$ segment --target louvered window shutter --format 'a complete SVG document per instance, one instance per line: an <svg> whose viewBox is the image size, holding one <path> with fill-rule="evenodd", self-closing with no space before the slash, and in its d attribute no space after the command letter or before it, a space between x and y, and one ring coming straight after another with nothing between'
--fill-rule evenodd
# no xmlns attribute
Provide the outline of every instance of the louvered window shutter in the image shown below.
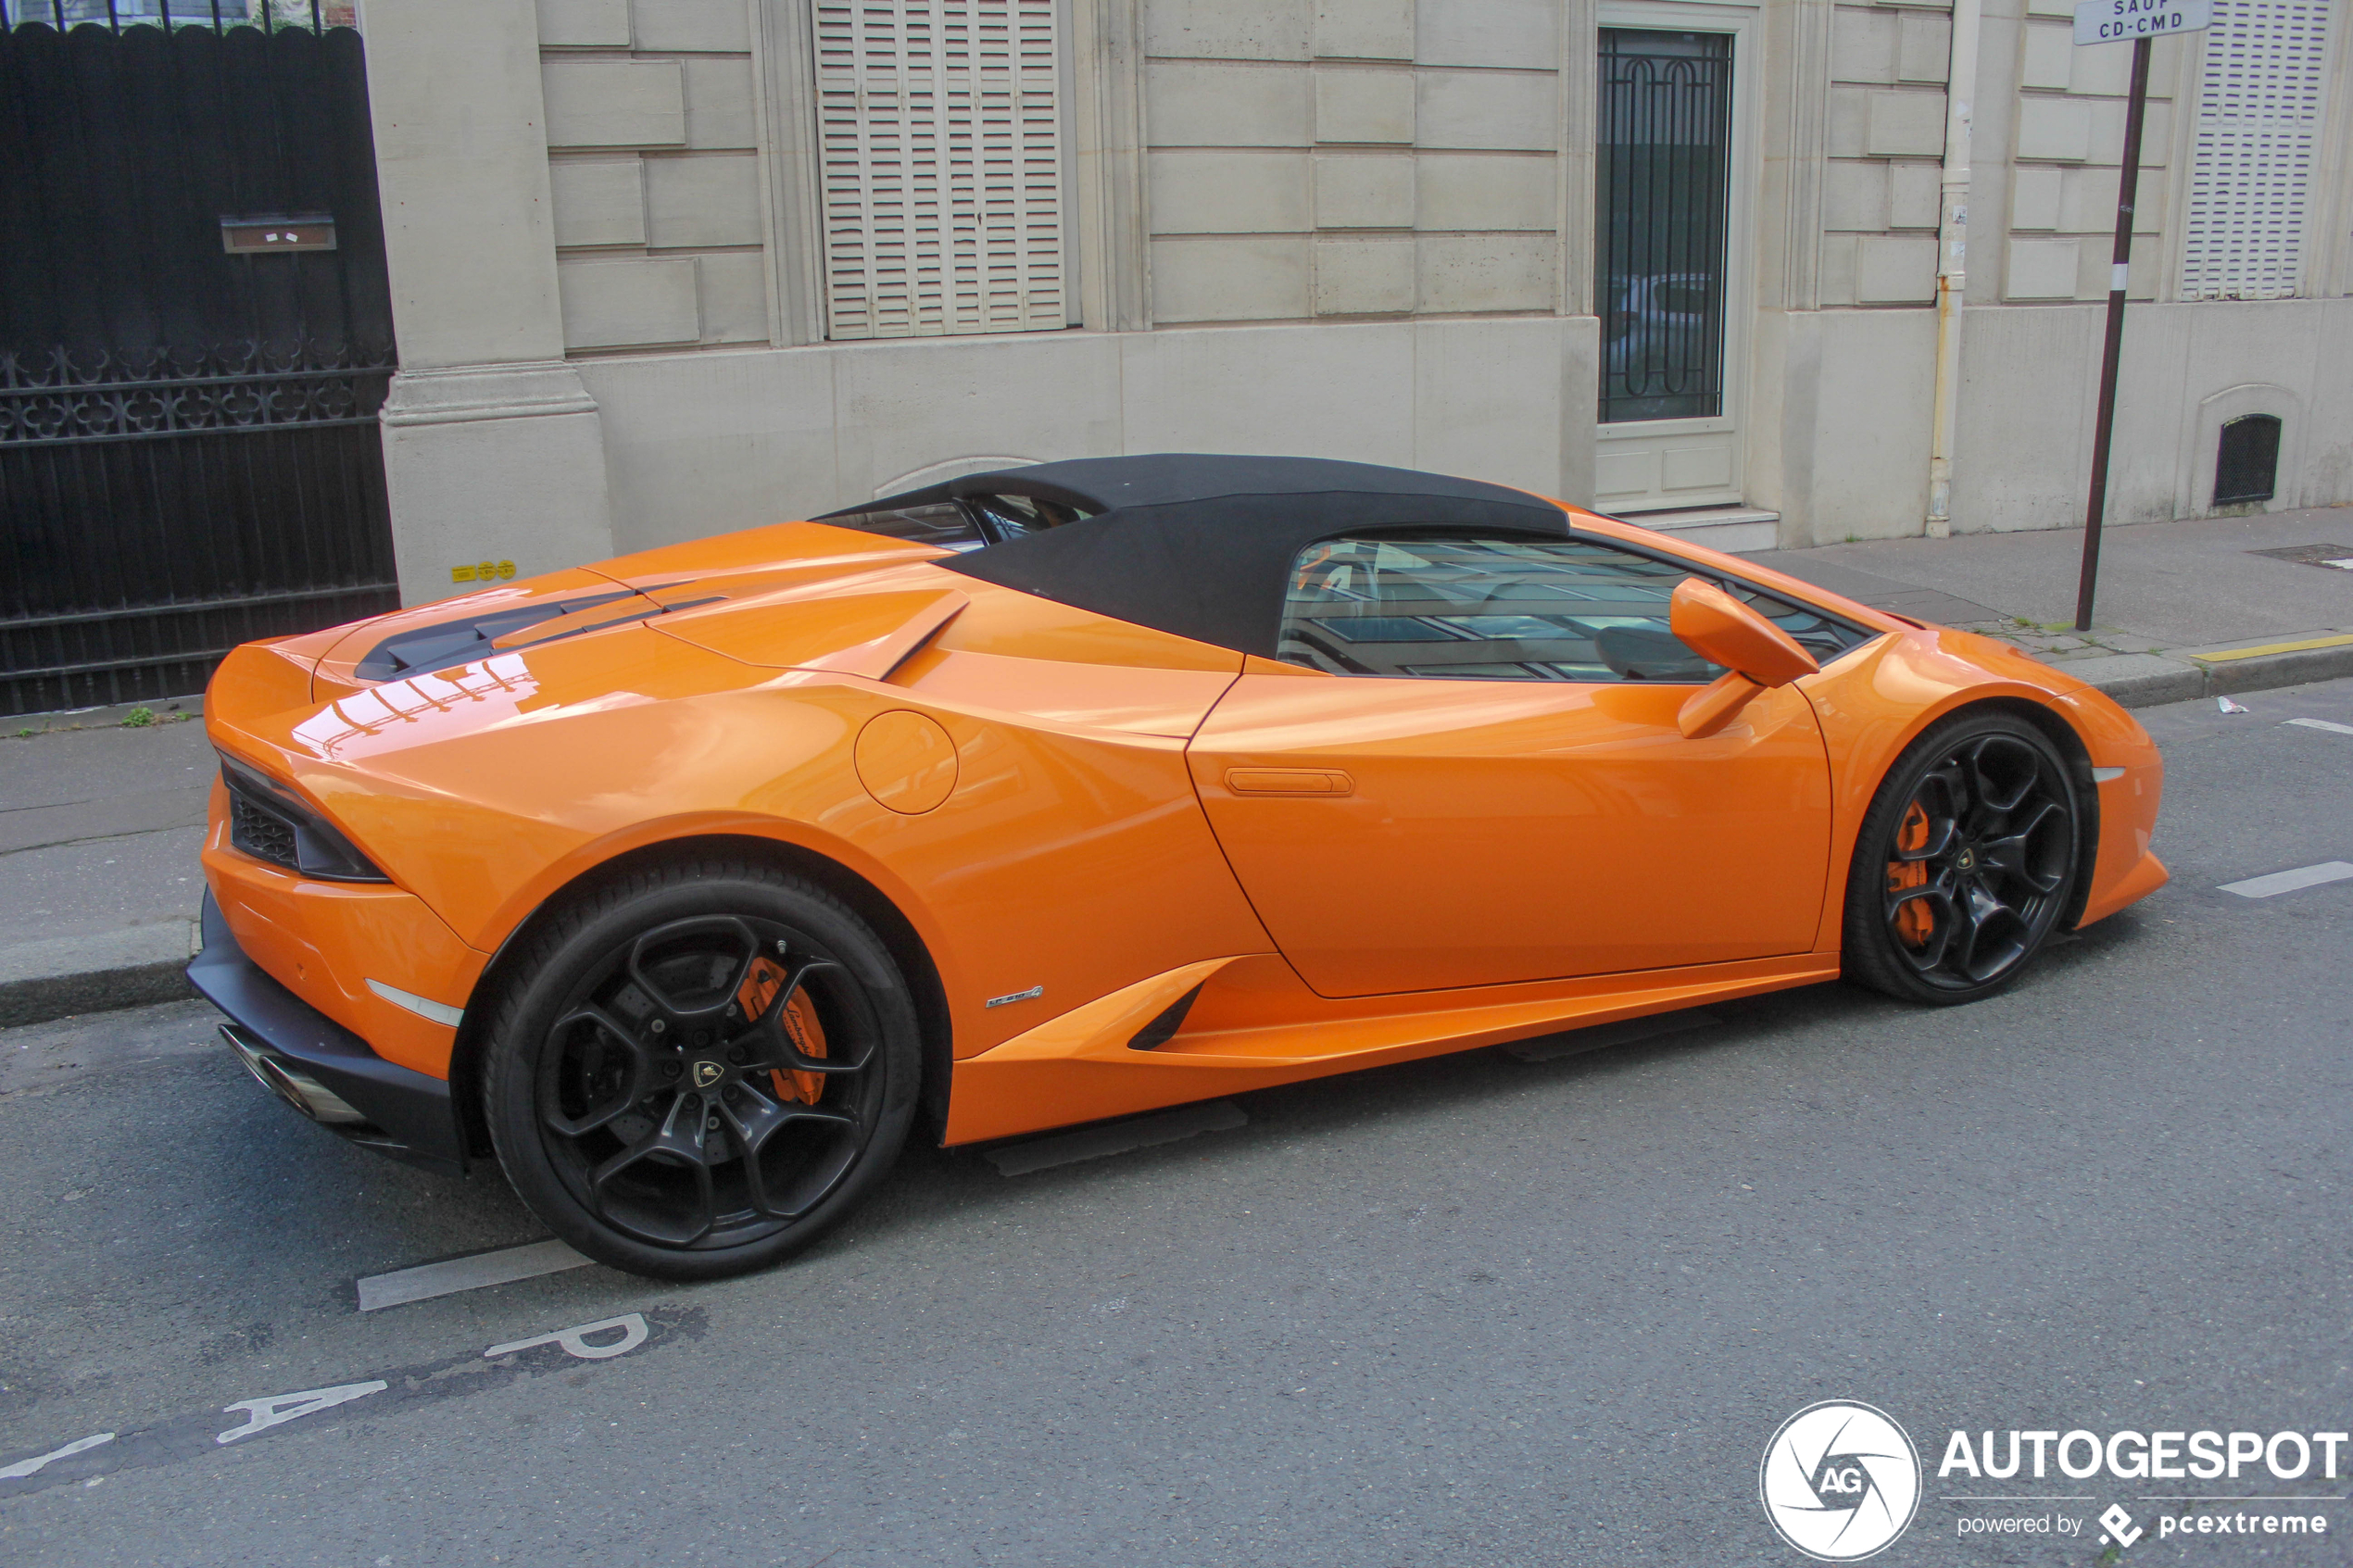
<svg viewBox="0 0 2353 1568"><path fill-rule="evenodd" d="M1054 0L811 0L815 19L828 332L836 340L1057 329L1065 326L1060 60Z"/></svg>
<svg viewBox="0 0 2353 1568"><path fill-rule="evenodd" d="M2322 130L2328 11L2326 0L2215 0L2199 95L2185 239L2183 294L2192 299L2288 297L2297 293L2301 274L2303 238Z"/></svg>

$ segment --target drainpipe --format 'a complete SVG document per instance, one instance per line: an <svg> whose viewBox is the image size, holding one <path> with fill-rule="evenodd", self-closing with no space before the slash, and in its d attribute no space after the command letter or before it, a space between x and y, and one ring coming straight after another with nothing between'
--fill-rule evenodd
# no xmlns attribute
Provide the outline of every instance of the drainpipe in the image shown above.
<svg viewBox="0 0 2353 1568"><path fill-rule="evenodd" d="M1924 531L1929 537L1946 538L1951 533L1952 462L1957 426L1959 354L1964 295L1971 128L1978 71L1980 0L1954 0L1946 91L1948 112L1941 181L1941 214L1937 289L1938 325L1934 378L1934 403L1929 506Z"/></svg>

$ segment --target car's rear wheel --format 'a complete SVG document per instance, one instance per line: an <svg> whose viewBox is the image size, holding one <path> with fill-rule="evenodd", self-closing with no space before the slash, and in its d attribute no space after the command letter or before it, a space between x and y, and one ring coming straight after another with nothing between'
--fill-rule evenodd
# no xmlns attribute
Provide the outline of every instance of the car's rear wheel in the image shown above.
<svg viewBox="0 0 2353 1568"><path fill-rule="evenodd" d="M881 1180L904 1142L917 1096L920 1054L915 1007L887 949L858 915L820 888L771 867L734 861L664 865L613 884L567 910L538 936L506 993L483 1073L485 1110L497 1153L518 1194L556 1234L592 1258L635 1273L670 1279L710 1279L762 1268L797 1252L838 1222Z"/></svg>
<svg viewBox="0 0 2353 1568"><path fill-rule="evenodd" d="M1992 995L2017 980L2043 949L2070 901L2079 872L2082 812L2071 771L2051 739L2032 723L1999 709L1965 713L1938 725L1905 752L1884 780L1859 833L1846 897L1843 965L1849 978L1899 998L1934 1004L1967 1003Z"/></svg>

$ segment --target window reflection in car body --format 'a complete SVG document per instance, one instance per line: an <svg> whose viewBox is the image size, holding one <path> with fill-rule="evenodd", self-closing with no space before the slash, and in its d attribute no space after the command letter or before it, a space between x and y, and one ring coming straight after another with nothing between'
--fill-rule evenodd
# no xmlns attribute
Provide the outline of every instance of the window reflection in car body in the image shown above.
<svg viewBox="0 0 2353 1568"><path fill-rule="evenodd" d="M1289 581L1278 659L1331 673L1459 679L1703 684L1723 673L1674 638L1669 622L1674 587L1694 569L1585 539L1475 534L1430 530L1352 536L1321 542L1302 552ZM1870 634L1733 581L1722 584L1777 623L1825 663Z"/></svg>

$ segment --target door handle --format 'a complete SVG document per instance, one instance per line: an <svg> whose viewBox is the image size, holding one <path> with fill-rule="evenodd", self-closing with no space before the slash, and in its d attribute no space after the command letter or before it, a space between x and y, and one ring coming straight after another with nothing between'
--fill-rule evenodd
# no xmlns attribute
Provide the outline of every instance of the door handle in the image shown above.
<svg viewBox="0 0 2353 1568"><path fill-rule="evenodd" d="M1353 792L1353 778L1342 771L1327 769L1265 768L1229 768L1223 777L1227 789L1237 795L1342 797Z"/></svg>

